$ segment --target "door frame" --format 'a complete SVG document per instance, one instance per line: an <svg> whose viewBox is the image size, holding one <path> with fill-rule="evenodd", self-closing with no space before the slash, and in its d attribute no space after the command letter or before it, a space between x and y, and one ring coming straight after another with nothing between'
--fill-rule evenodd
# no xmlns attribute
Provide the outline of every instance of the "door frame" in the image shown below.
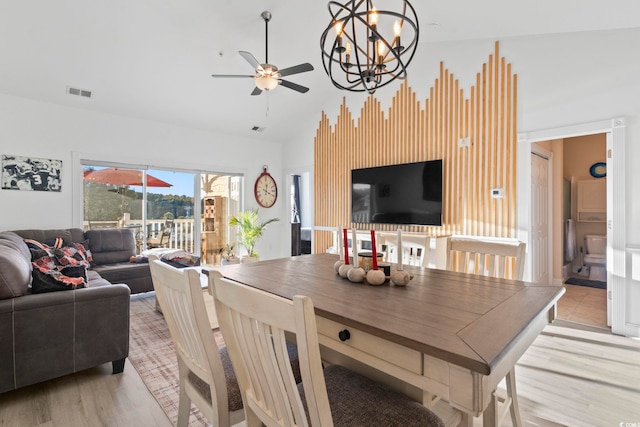
<svg viewBox="0 0 640 427"><path fill-rule="evenodd" d="M547 188L548 218L547 231L548 235L547 248L547 253L548 273L547 282L561 285L563 283L555 283L553 273L554 246L553 243L553 207L553 170L554 164L553 153L541 147L531 145L531 155L536 155L547 161ZM533 214L530 222L532 231L534 221ZM530 212L534 212L532 208Z"/></svg>
<svg viewBox="0 0 640 427"><path fill-rule="evenodd" d="M625 230L626 226L625 143L626 120L620 117L612 119L522 133L518 133L518 149L520 153L527 153L527 156L517 156L517 185L519 197L517 203L518 238L528 243L530 239L530 214L528 204L530 200L531 175L529 154L533 142L604 133L606 137L607 155L606 155L607 171L607 317L613 333L623 335L634 335L626 323L626 241ZM531 278L531 259L525 272L525 278Z"/></svg>
<svg viewBox="0 0 640 427"><path fill-rule="evenodd" d="M313 230L315 230L314 223L314 208L313 204L314 196L313 192L314 190L314 171L313 166L301 166L293 168L289 168L284 171L284 180L286 187L286 216L288 223L291 216L291 212L293 207L290 196L290 189L293 184L293 175L298 175L302 176L308 173L309 179L309 196L311 201L310 212L311 226ZM286 243L290 245L291 239L291 229L289 226L285 233L285 239L283 239ZM311 237L311 243L312 253L314 253L314 233L312 230Z"/></svg>

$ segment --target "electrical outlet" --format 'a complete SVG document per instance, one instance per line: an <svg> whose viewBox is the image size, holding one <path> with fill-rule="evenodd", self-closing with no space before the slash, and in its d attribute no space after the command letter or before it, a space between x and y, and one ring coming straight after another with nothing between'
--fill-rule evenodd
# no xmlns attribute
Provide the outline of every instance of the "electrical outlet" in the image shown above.
<svg viewBox="0 0 640 427"><path fill-rule="evenodd" d="M460 148L469 147L470 145L470 138L468 137L462 137L464 138L459 138L458 143L458 147Z"/></svg>

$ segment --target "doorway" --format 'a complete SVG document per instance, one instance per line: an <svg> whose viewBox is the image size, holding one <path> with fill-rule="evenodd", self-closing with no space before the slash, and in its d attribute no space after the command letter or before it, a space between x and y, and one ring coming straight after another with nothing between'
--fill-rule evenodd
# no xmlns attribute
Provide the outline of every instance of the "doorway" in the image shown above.
<svg viewBox="0 0 640 427"><path fill-rule="evenodd" d="M606 220L607 216L606 195L606 167L598 167L606 164L606 134L600 133L537 143L533 147L547 146L559 161L550 188L557 205L552 211L551 218L555 232L552 236L552 271L555 284L564 284L567 292L558 306L558 318L599 327L607 328L606 293ZM542 216L538 214L540 209L536 208L536 182L537 170L535 154L532 159L532 260L534 267L533 278L536 279L536 226ZM595 241L603 243L600 248L596 248Z"/></svg>
<svg viewBox="0 0 640 427"><path fill-rule="evenodd" d="M553 234L551 217L552 213L552 191L551 181L552 175L550 166L552 154L544 150L539 146L535 146L531 153L532 187L531 191L532 197L531 207L532 211L532 220L531 243L530 247L532 263L532 283L551 283L553 279L551 268L552 253L551 238Z"/></svg>
<svg viewBox="0 0 640 427"><path fill-rule="evenodd" d="M307 172L298 173L290 175L290 211L291 233L291 255L296 256L312 253L312 240L311 189L311 174Z"/></svg>

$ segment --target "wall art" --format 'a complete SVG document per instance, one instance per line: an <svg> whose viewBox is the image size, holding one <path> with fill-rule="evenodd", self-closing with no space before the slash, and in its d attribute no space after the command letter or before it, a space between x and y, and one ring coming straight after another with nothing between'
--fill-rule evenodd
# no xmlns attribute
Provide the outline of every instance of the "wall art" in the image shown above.
<svg viewBox="0 0 640 427"><path fill-rule="evenodd" d="M10 155L2 155L2 189L15 190L44 191L48 191L61 192L61 180L62 160L45 159Z"/></svg>

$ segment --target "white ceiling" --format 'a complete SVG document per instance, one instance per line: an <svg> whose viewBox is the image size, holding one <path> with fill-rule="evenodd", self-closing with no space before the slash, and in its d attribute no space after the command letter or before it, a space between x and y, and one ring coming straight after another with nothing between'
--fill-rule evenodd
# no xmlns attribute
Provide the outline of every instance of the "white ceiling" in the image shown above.
<svg viewBox="0 0 640 427"><path fill-rule="evenodd" d="M75 107L270 140L289 140L303 123L317 123L320 112L329 100L348 94L333 87L323 70L320 54L319 37L329 21L326 1L291 0L0 0L0 92ZM640 0L446 0L413 0L421 25L421 43L474 39L499 39L527 35L640 27ZM253 70L236 51L247 50L263 63L264 57L264 23L260 17L262 10L270 10L274 16L269 25L269 60L281 69L304 62L313 63L314 71L289 77L291 81L310 87L310 92L302 94L283 88L258 96L249 96L254 84L250 79L212 79L211 74L251 74ZM93 97L88 99L66 95L67 85L92 90ZM256 133L249 130L254 125L267 127L263 133Z"/></svg>

